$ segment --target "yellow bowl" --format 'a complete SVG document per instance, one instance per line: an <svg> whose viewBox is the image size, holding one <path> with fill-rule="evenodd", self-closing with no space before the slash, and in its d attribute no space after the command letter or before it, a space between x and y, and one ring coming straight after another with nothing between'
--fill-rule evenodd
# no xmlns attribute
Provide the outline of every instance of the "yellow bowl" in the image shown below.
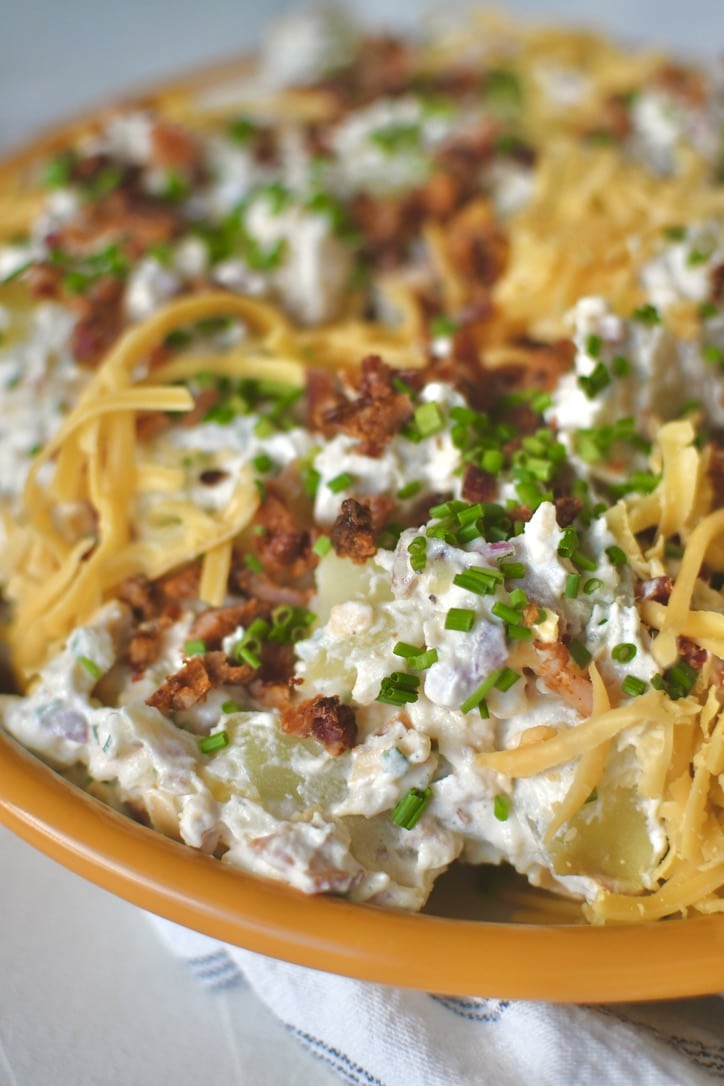
<svg viewBox="0 0 724 1086"><path fill-rule="evenodd" d="M0 731L0 822L53 859L99 885L145 909L229 943L311 967L366 980L448 994L574 1002L646 1000L701 995L724 990L724 916L696 917L635 926L591 927L579 924L499 922L390 911L327 897L308 897L284 886L239 872L130 820L75 787ZM105 115L102 109L44 135L0 164L0 204L7 208L28 198L29 166L61 147ZM170 100L174 95L248 73L249 63L234 61L132 97L133 104Z"/></svg>
<svg viewBox="0 0 724 1086"><path fill-rule="evenodd" d="M49 856L101 886L143 908L227 942L304 965L370 981L449 994L575 1002L627 1001L700 995L724 990L724 915L670 921L638 926L596 927L560 924L523 924L454 919L384 910L328 897L312 897L238 871L151 831L110 809L66 781L5 735L0 734L0 821Z"/></svg>

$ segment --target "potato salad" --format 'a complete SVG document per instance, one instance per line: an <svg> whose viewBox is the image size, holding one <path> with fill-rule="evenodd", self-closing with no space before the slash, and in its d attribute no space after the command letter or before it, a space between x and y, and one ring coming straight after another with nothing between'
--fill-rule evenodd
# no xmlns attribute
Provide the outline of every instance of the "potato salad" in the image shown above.
<svg viewBox="0 0 724 1086"><path fill-rule="evenodd" d="M509 865L531 883L579 902L592 923L648 920L724 909L724 202L723 84L714 71L619 46L582 31L513 26L490 17L444 22L414 40L369 32L330 12L291 18L273 31L255 65L109 110L6 167L0 182L0 579L14 689L0 696L0 727L101 802L230 866L309 892L415 911L424 907L437 878L454 863Z"/></svg>

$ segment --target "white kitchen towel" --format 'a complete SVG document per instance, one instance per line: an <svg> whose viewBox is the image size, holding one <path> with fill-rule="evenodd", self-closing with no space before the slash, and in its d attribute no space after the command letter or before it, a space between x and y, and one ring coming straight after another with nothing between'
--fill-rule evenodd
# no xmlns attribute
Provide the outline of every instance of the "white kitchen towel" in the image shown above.
<svg viewBox="0 0 724 1086"><path fill-rule="evenodd" d="M716 997L658 1003L603 1006L573 1006L479 998L455 998L400 989L348 979L275 960L213 940L156 917L150 917L166 943L210 989L246 982L300 1043L354 1086L457 1086L629 1086L709 1086L724 1079L724 1001Z"/></svg>

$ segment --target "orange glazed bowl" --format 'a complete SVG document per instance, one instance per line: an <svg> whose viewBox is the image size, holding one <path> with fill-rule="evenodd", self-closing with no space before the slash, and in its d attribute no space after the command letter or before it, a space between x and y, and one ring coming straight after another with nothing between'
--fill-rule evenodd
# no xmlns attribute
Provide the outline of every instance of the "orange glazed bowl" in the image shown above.
<svg viewBox="0 0 724 1086"><path fill-rule="evenodd" d="M504 874L485 891L479 885L489 869L463 868L442 880L425 912L416 914L357 904L330 896L312 896L232 868L125 817L66 780L0 730L0 822L51 859L139 907L233 945L298 964L372 982L455 995L571 1002L605 1002L662 999L702 995L724 990L724 915L701 916L636 925L588 926L547 895L527 890L522 894ZM24 197L23 178L27 167L63 145L101 115L96 114L43 137L0 165L0 198L9 206L14 196ZM229 79L249 72L248 64L232 63L133 99L138 104Z"/></svg>
<svg viewBox="0 0 724 1086"><path fill-rule="evenodd" d="M568 1002L596 1002L662 999L709 994L724 989L724 916L712 916L628 926L594 927L575 924L488 921L389 911L329 897L304 895L284 886L239 872L130 820L73 786L5 735L0 735L0 821L22 838L68 868L142 908L226 942L295 963L364 980L448 994Z"/></svg>

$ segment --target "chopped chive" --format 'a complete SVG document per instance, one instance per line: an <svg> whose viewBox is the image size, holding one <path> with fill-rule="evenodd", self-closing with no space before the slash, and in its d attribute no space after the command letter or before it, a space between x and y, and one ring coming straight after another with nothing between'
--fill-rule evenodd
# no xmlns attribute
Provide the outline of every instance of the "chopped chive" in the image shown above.
<svg viewBox="0 0 724 1086"><path fill-rule="evenodd" d="M466 590L479 595L488 595L494 593L495 582L482 575L485 571L472 568L456 575L453 579L453 584Z"/></svg>
<svg viewBox="0 0 724 1086"><path fill-rule="evenodd" d="M521 676L514 670L506 666L501 671L495 683L495 688L502 692L508 691L514 685L518 682Z"/></svg>
<svg viewBox="0 0 724 1086"><path fill-rule="evenodd" d="M410 564L413 571L419 573L424 571L426 564L426 560L427 540L422 536L416 536L408 546L407 550L410 557Z"/></svg>
<svg viewBox="0 0 724 1086"><path fill-rule="evenodd" d="M647 683L643 680L633 675L628 675L624 680L622 684L622 691L627 695L633 697L639 696L644 693L647 687Z"/></svg>
<svg viewBox="0 0 724 1086"><path fill-rule="evenodd" d="M502 561L499 565L500 570L506 579L520 579L525 577L526 572L525 565L520 562L508 562Z"/></svg>
<svg viewBox="0 0 724 1086"><path fill-rule="evenodd" d="M494 798L493 809L494 817L499 821L503 822L507 820L510 812L509 798L502 794L497 794Z"/></svg>
<svg viewBox="0 0 724 1086"><path fill-rule="evenodd" d="M712 301L705 301L700 304L698 311L699 318L706 321L717 316L719 311L718 307Z"/></svg>
<svg viewBox="0 0 724 1086"><path fill-rule="evenodd" d="M714 344L707 344L702 348L701 352L703 360L709 365L714 366L720 366L724 365L724 348Z"/></svg>
<svg viewBox="0 0 724 1086"><path fill-rule="evenodd" d="M592 655L585 645L574 638L569 647L570 655L579 668L583 670L588 666L592 659Z"/></svg>
<svg viewBox="0 0 724 1086"><path fill-rule="evenodd" d="M584 392L588 399L593 399L610 384L610 375L606 367L602 362L598 362L590 375L578 377L578 385Z"/></svg>
<svg viewBox="0 0 724 1086"><path fill-rule="evenodd" d="M316 540L312 548L313 552L319 557L323 557L329 552L332 547L331 539L325 535L321 535Z"/></svg>
<svg viewBox="0 0 724 1086"><path fill-rule="evenodd" d="M413 657L418 656L425 651L423 647L416 646L406 642L400 641L396 643L393 649L393 654L406 659Z"/></svg>
<svg viewBox="0 0 724 1086"><path fill-rule="evenodd" d="M438 661L438 653L436 648L432 648L422 652L416 656L409 657L407 662L409 667L413 670L426 670Z"/></svg>
<svg viewBox="0 0 724 1086"><path fill-rule="evenodd" d="M418 697L417 689L420 682L418 677L394 671L391 675L382 680L379 693L375 699L379 702L399 706L417 701Z"/></svg>
<svg viewBox="0 0 724 1086"><path fill-rule="evenodd" d="M626 663L633 659L637 653L637 648L635 644L631 643L619 643L612 649L611 656L617 662L622 663Z"/></svg>
<svg viewBox="0 0 724 1086"><path fill-rule="evenodd" d="M241 642L235 649L235 654L238 660L247 664L255 670L261 666L261 662L260 658L251 648L249 644Z"/></svg>
<svg viewBox="0 0 724 1086"><path fill-rule="evenodd" d="M199 739L198 744L200 751L207 754L220 750L229 745L229 737L225 729Z"/></svg>
<svg viewBox="0 0 724 1086"><path fill-rule="evenodd" d="M228 700L221 704L221 711L226 714L232 714L242 710L242 705L234 700Z"/></svg>
<svg viewBox="0 0 724 1086"><path fill-rule="evenodd" d="M349 488L354 482L354 476L348 472L342 472L327 482L328 489L334 493L339 493Z"/></svg>
<svg viewBox="0 0 724 1086"><path fill-rule="evenodd" d="M635 309L632 314L632 319L651 327L662 322L658 310L654 305L647 303Z"/></svg>
<svg viewBox="0 0 724 1086"><path fill-rule="evenodd" d="M263 474L270 472L274 466L273 460L267 454L263 453L253 458L252 463L255 470Z"/></svg>
<svg viewBox="0 0 724 1086"><path fill-rule="evenodd" d="M79 657L79 661L83 667L93 679L98 680L103 676L104 670L92 659L86 656Z"/></svg>
<svg viewBox="0 0 724 1086"><path fill-rule="evenodd" d="M517 609L522 609L528 606L529 600L526 592L522 588L518 588L511 591L509 599L511 605Z"/></svg>
<svg viewBox="0 0 724 1086"><path fill-rule="evenodd" d="M397 804L391 814L391 818L394 823L404 829L409 830L413 829L428 805L432 795L432 790L429 786L424 789L410 788L406 794Z"/></svg>
<svg viewBox="0 0 724 1086"><path fill-rule="evenodd" d="M579 540L578 533L572 527L567 527L563 532L556 552L563 557L571 557L578 548Z"/></svg>
<svg viewBox="0 0 724 1086"><path fill-rule="evenodd" d="M258 573L262 573L264 569L263 565L257 556L250 554L245 556L244 560L247 567L253 572Z"/></svg>
<svg viewBox="0 0 724 1086"><path fill-rule="evenodd" d="M302 474L302 485L306 496L311 499L315 498L321 479L321 474L316 468L309 468Z"/></svg>
<svg viewBox="0 0 724 1086"><path fill-rule="evenodd" d="M504 464L504 454L499 449L488 449L483 452L480 462L480 467L489 474L497 474L502 468Z"/></svg>
<svg viewBox="0 0 724 1086"><path fill-rule="evenodd" d="M698 671L682 658L679 658L675 664L664 674L664 688L673 700L687 696L691 691L698 676Z"/></svg>
<svg viewBox="0 0 724 1086"><path fill-rule="evenodd" d="M603 581L599 578L589 578L585 583L583 587L584 594L588 595L592 595L603 587Z"/></svg>
<svg viewBox="0 0 724 1086"><path fill-rule="evenodd" d="M261 418L255 423L254 430L254 435L259 438L262 439L270 437L276 433L276 428L271 420L267 418Z"/></svg>
<svg viewBox="0 0 724 1086"><path fill-rule="evenodd" d="M611 367L613 372L616 377L623 377L629 374L631 367L629 360L625 356L617 355L612 359Z"/></svg>
<svg viewBox="0 0 724 1086"><path fill-rule="evenodd" d="M189 656L200 655L206 653L206 644L204 640L198 639L200 640L187 640L184 645L184 649L185 655Z"/></svg>
<svg viewBox="0 0 724 1086"><path fill-rule="evenodd" d="M418 481L411 481L400 488L397 492L397 498L402 501L407 500L417 495L422 488L422 483Z"/></svg>
<svg viewBox="0 0 724 1086"><path fill-rule="evenodd" d="M445 629L463 632L469 632L472 628L475 622L475 612L468 609L456 608L452 608L448 610L445 622Z"/></svg>
<svg viewBox="0 0 724 1086"><path fill-rule="evenodd" d="M506 623L511 623L515 625L519 624L521 616L517 609L506 604L501 601L496 601L491 610L492 614L499 618Z"/></svg>
<svg viewBox="0 0 724 1086"><path fill-rule="evenodd" d="M593 559L586 555L581 550L576 550L571 557L572 563L581 569L588 572L594 572L597 568L597 563Z"/></svg>
<svg viewBox="0 0 724 1086"><path fill-rule="evenodd" d="M506 628L506 635L512 640L524 641L531 640L533 636L531 629L525 626L516 624L508 624Z"/></svg>
<svg viewBox="0 0 724 1086"><path fill-rule="evenodd" d="M479 686L460 706L460 711L466 713L470 711L481 704L489 692L494 688L502 673L502 669L494 669Z"/></svg>
<svg viewBox="0 0 724 1086"><path fill-rule="evenodd" d="M432 436L438 433L443 429L445 420L440 407L438 403L432 402L420 404L415 410L414 421L416 426L423 438Z"/></svg>
<svg viewBox="0 0 724 1086"><path fill-rule="evenodd" d="M581 577L581 573L570 573L567 577L564 592L565 598L574 599L578 596L580 587Z"/></svg>
<svg viewBox="0 0 724 1086"><path fill-rule="evenodd" d="M605 548L605 552L613 566L620 566L625 565L627 561L625 553L619 545L612 545Z"/></svg>
<svg viewBox="0 0 724 1086"><path fill-rule="evenodd" d="M599 358L603 344L601 337L594 333L592 333L587 336L585 343L586 351L592 358Z"/></svg>
<svg viewBox="0 0 724 1086"><path fill-rule="evenodd" d="M443 315L438 315L431 318L429 325L429 332L434 337L441 337L448 338L454 335L458 328L458 324L453 318Z"/></svg>

